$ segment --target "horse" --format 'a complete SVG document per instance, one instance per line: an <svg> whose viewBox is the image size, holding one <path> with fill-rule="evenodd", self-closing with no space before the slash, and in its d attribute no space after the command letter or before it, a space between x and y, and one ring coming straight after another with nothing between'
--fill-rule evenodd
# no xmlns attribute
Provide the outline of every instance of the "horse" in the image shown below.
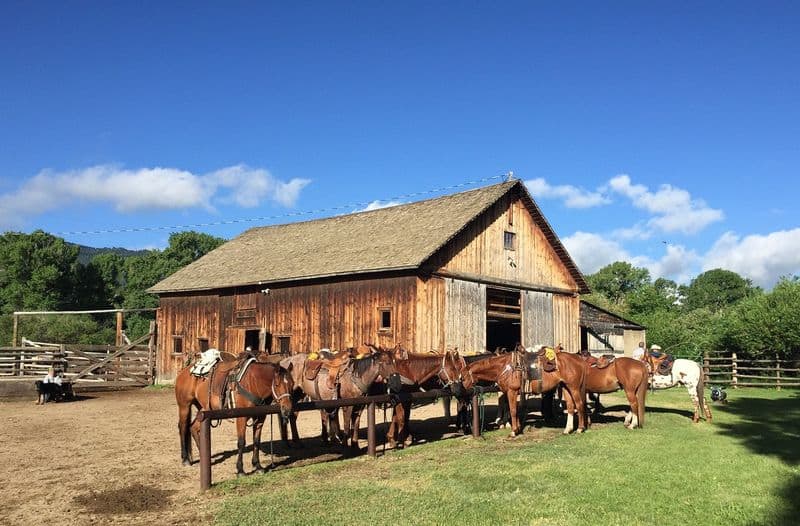
<svg viewBox="0 0 800 526"><path fill-rule="evenodd" d="M290 395L294 389L294 382L290 369L285 369L276 364L257 360L248 356L240 360L218 363L206 377L197 377L191 374L191 367L186 367L179 372L175 384L175 394L178 407L178 422L181 445L181 457L184 465L192 465L192 437L199 446L200 422L191 418L191 410L193 406L199 410L222 409L225 405L225 397L229 392L234 407L252 407L274 403L279 404L282 418L287 418L293 413L293 403ZM261 432L266 416L253 417L253 450L252 465L255 471L266 471L261 465L259 456ZM249 417L238 417L236 421L238 454L236 467L238 476L244 475L243 460L246 427Z"/></svg>
<svg viewBox="0 0 800 526"><path fill-rule="evenodd" d="M292 372L296 389L300 389L312 400L333 400L341 398L352 398L366 395L373 383L382 378L388 378L394 371L394 359L388 352L377 352L366 357L351 359L341 365L337 374L333 375L325 362L318 364L310 364L306 353L297 354L280 361L283 366L293 365ZM340 430L337 411L320 410L323 418L322 437L323 444L329 444L328 424L332 435L340 440L345 445L349 442L354 447L358 447L358 424L363 406L345 406L343 410L344 432ZM312 365L318 369L311 379L306 372L311 370Z"/></svg>
<svg viewBox="0 0 800 526"><path fill-rule="evenodd" d="M562 384L574 403L578 416L578 433L582 432L586 428L585 417L585 393L586 363L576 355L552 350L552 358L548 359L543 345L534 354L518 344L514 351L503 355L492 356L468 365L462 372L463 388L468 389L481 380L495 382L508 399L512 423L511 438L521 433L521 425L517 415L518 395L523 389L527 379L533 392L539 394L550 391ZM573 413L569 412L567 419L567 425L564 430L564 435L573 431ZM535 371L539 378L532 378L529 371Z"/></svg>
<svg viewBox="0 0 800 526"><path fill-rule="evenodd" d="M630 409L626 414L624 423L625 427L632 429L643 426L645 411L645 400L648 387L648 374L647 367L641 361L626 357L615 358L610 362L604 358L598 359L593 357L586 351L579 354L587 363L586 386L587 393L606 394L623 389L630 405ZM572 409L568 401L568 411Z"/></svg>
<svg viewBox="0 0 800 526"><path fill-rule="evenodd" d="M448 388L459 381L462 369L466 366L464 358L459 355L457 351L448 351L443 354L432 354L409 353L401 351L395 353L395 368L403 386L403 391L416 391L424 389ZM410 399L406 399L396 404L391 423L387 432L387 438L390 447L403 448L411 438L409 423L412 403Z"/></svg>
<svg viewBox="0 0 800 526"><path fill-rule="evenodd" d="M696 362L686 359L674 359L671 368L667 371L660 368L663 362L671 360L669 355L662 354L655 356L649 352L644 356L650 373L650 385L655 389L666 389L681 384L685 386L694 405L693 423L699 422L699 414L701 409L707 421L712 421L712 414L704 396L704 377L702 369Z"/></svg>

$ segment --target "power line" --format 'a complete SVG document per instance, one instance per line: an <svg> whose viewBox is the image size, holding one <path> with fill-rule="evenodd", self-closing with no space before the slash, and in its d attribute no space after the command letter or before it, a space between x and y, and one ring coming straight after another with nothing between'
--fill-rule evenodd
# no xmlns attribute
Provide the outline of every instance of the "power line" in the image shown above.
<svg viewBox="0 0 800 526"><path fill-rule="evenodd" d="M105 229L82 231L68 231L54 232L53 234L62 236L67 235L91 235L117 233L124 233L187 229L192 228L217 226L262 221L267 221L284 218L300 217L364 206L376 201L395 201L437 193L508 177L511 172L508 174L496 175L453 185L422 191L409 193L384 199L354 203L305 211L292 212L283 214L226 220L211 222L164 226L149 226Z"/></svg>

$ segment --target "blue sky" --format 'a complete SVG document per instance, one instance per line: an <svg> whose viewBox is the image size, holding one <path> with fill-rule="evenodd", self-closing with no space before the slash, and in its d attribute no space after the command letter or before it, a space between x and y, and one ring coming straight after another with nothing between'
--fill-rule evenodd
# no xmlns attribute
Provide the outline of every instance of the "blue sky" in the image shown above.
<svg viewBox="0 0 800 526"><path fill-rule="evenodd" d="M405 202L495 182L509 170L524 181L585 274L621 258L682 283L710 268L727 267L769 288L780 275L800 273L800 214L796 211L800 157L800 8L790 3L578 2L563 6L534 3L423 2L175 3L6 2L0 4L0 230L30 231L39 228L89 246L164 247L172 226L208 224L193 229L228 238L254 225L288 222L362 209L370 203Z"/></svg>

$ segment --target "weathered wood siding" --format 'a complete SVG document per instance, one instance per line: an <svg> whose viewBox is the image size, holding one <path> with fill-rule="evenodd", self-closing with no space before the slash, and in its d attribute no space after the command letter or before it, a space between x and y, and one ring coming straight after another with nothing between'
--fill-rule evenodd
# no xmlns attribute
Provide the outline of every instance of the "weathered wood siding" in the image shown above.
<svg viewBox="0 0 800 526"><path fill-rule="evenodd" d="M521 200L510 195L500 200L474 221L438 254L431 262L433 266L438 266L441 270L476 275L504 280L577 291L577 285ZM511 232L515 235L514 250L504 249L504 232Z"/></svg>
<svg viewBox="0 0 800 526"><path fill-rule="evenodd" d="M407 349L416 344L414 331L417 307L416 302L417 278L413 276L404 277L348 281L336 283L327 283L296 287L271 288L268 294L261 294L258 300L258 325L265 327L272 335L274 341L277 336L290 336L292 352L303 352L322 348L341 349L366 343L371 343L389 347L399 344ZM380 330L380 309L391 309L392 329L384 331Z"/></svg>
<svg viewBox="0 0 800 526"><path fill-rule="evenodd" d="M424 352L432 351L439 352L446 350L445 341L445 279L437 277L430 277L417 279L416 328L416 342L413 351Z"/></svg>
<svg viewBox="0 0 800 526"><path fill-rule="evenodd" d="M271 338L271 350L276 353L279 337L288 337L291 352L302 352L323 348L340 349L365 343L391 347L397 344L409 349L416 345L417 279L414 275L402 277L347 281L290 287L272 287L266 295L257 287L224 290L217 294L162 296L159 317L159 338L158 381L162 383L172 381L189 356L200 350L200 338L208 339L208 346L235 353L244 350L247 331L261 332L259 348L264 348L267 333ZM380 309L389 309L391 313L391 329L380 330ZM183 353L172 353L175 336L182 339Z"/></svg>
<svg viewBox="0 0 800 526"><path fill-rule="evenodd" d="M554 331L554 341L556 344L561 343L566 351L573 352L580 351L579 303L580 301L578 296L560 295L553 295Z"/></svg>
<svg viewBox="0 0 800 526"><path fill-rule="evenodd" d="M158 348L156 368L158 384L173 381L177 373L184 365L188 356L199 350L199 338L208 339L211 348L220 344L220 300L218 294L186 294L178 296L162 296L157 317L158 327ZM173 352L176 338L182 339L182 353L178 354Z"/></svg>
<svg viewBox="0 0 800 526"><path fill-rule="evenodd" d="M553 294L533 291L522 291L522 344L526 347L531 347L540 344L554 346L554 329Z"/></svg>
<svg viewBox="0 0 800 526"><path fill-rule="evenodd" d="M466 353L484 351L486 344L486 285L457 279L447 278L445 282L445 349L456 349Z"/></svg>

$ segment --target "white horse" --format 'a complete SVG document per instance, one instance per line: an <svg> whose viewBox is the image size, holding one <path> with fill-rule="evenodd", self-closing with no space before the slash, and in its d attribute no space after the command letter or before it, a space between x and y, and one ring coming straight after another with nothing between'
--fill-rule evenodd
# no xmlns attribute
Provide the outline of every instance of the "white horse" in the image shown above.
<svg viewBox="0 0 800 526"><path fill-rule="evenodd" d="M712 421L712 416L711 411L706 402L704 396L704 382L702 369L696 362L686 359L675 359L670 374L666 375L653 374L650 379L651 386L655 389L666 389L681 384L685 386L694 404L694 409L693 422L698 422L701 408L707 421Z"/></svg>

